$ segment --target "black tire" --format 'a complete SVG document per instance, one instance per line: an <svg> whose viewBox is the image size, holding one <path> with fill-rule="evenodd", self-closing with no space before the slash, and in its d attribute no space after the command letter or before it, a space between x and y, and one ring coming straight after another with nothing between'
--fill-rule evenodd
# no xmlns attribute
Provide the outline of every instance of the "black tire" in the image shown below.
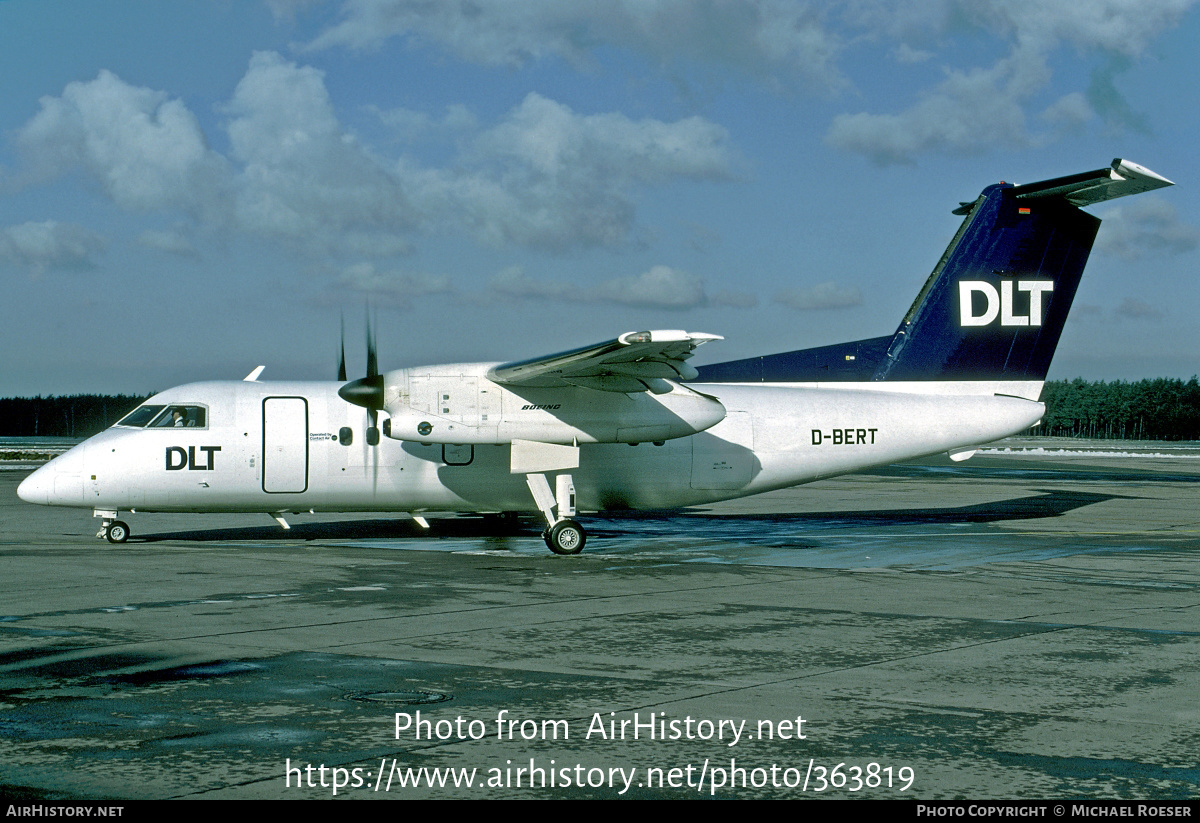
<svg viewBox="0 0 1200 823"><path fill-rule="evenodd" d="M122 521L117 520L109 524L106 534L107 540L111 543L118 544L125 543L129 536L130 532L128 525Z"/></svg>
<svg viewBox="0 0 1200 823"><path fill-rule="evenodd" d="M547 533L545 539L548 546L552 552L561 555L573 555L581 552L586 542L586 533L580 524L567 518L555 524Z"/></svg>

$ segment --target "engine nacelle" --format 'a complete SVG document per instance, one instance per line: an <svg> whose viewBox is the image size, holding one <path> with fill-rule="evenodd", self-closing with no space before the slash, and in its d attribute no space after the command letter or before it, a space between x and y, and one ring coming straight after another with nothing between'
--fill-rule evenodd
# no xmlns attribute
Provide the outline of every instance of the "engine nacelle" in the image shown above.
<svg viewBox="0 0 1200 823"><path fill-rule="evenodd" d="M468 364L423 370L402 369L385 375L385 411L391 416L381 424L384 435L394 439L427 443L458 444L502 444L523 440L563 444L656 442L688 436L708 429L724 419L726 410L718 400L669 381L661 381L661 393L637 392L627 394L584 388L520 388L519 393L484 377L488 364Z"/></svg>

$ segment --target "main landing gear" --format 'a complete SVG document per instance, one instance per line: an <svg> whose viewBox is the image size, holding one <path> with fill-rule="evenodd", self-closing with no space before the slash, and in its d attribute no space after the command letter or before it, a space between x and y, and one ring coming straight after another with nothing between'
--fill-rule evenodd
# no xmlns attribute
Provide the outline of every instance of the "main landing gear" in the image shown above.
<svg viewBox="0 0 1200 823"><path fill-rule="evenodd" d="M124 522L117 519L118 512L114 510L98 510L94 510L94 516L103 518L101 527L96 536L101 539L107 539L109 543L121 544L126 542L130 534L129 526Z"/></svg>
<svg viewBox="0 0 1200 823"><path fill-rule="evenodd" d="M586 534L582 526L577 522L571 519L563 519L548 529L543 535L548 547L556 554L569 555L581 552L586 542Z"/></svg>
<svg viewBox="0 0 1200 823"><path fill-rule="evenodd" d="M575 493L571 474L559 474L556 479L556 493L552 493L545 474L526 474L527 483L536 502L548 525L542 536L551 552L562 555L572 555L581 552L586 542L586 531L575 519Z"/></svg>

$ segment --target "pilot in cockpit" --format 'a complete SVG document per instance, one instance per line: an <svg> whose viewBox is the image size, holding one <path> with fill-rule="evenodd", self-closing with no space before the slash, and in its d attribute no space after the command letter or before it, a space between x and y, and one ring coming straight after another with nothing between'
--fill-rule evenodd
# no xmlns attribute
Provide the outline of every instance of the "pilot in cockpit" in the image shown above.
<svg viewBox="0 0 1200 823"><path fill-rule="evenodd" d="M185 408L179 407L175 407L172 411L172 426L177 427L185 427L194 426L195 422L189 419Z"/></svg>

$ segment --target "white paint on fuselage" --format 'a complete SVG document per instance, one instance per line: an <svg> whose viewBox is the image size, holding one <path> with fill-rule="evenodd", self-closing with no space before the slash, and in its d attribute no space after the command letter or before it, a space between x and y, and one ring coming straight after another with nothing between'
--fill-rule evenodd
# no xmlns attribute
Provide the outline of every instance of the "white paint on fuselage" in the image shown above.
<svg viewBox="0 0 1200 823"><path fill-rule="evenodd" d="M972 396L1003 395L1037 401L1044 385L1043 381L892 381L787 383L753 382L722 384L755 387L809 388L807 389L868 391L889 393Z"/></svg>
<svg viewBox="0 0 1200 823"><path fill-rule="evenodd" d="M243 382L195 383L168 390L147 401L156 404L199 404L208 407L206 428L110 428L40 468L18 490L30 502L117 510L235 512L334 511L530 511L535 508L523 475L511 475L508 445L478 445L460 448L384 439L375 448L365 443L366 411L339 398L339 383ZM579 509L587 512L611 508L667 508L729 499L913 458L983 444L1024 430L1041 419L1042 404L1002 394L935 393L936 384L922 384L926 392L886 391L880 384L844 384L816 386L693 384L691 388L719 398L730 416L706 432L656 445L598 444L581 446L579 469L572 471ZM305 398L307 407L307 437L297 437L293 448L304 451L308 485L303 492L272 493L263 489L263 400L276 397ZM190 456L186 468L169 470L168 448ZM353 431L353 443L342 446L337 437L343 426Z"/></svg>

